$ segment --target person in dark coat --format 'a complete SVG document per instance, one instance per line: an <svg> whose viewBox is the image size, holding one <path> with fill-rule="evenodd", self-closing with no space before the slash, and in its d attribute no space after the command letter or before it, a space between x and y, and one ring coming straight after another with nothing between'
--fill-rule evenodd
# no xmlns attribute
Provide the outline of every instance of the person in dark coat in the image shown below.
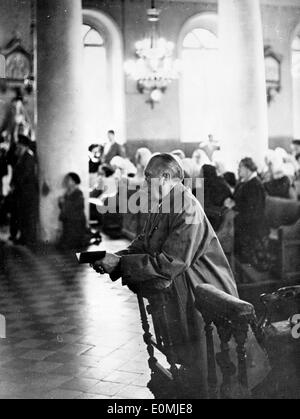
<svg viewBox="0 0 300 419"><path fill-rule="evenodd" d="M62 233L59 244L59 248L66 250L77 249L79 250L85 247L89 243L87 224L85 213L84 197L82 192L79 188L81 181L80 177L75 173L70 173L65 176L63 183L66 192L59 200L60 215L59 218L62 224Z"/></svg>
<svg viewBox="0 0 300 419"><path fill-rule="evenodd" d="M116 142L115 136L115 132L113 130L109 130L111 131L108 131L108 141L106 145L104 146L103 155L103 159L102 163L109 164L110 164L111 160L116 156L119 156L123 158L126 158L126 153L124 147Z"/></svg>
<svg viewBox="0 0 300 419"><path fill-rule="evenodd" d="M291 180L285 173L283 164L277 165L277 167L271 162L269 165L269 171L270 179L264 182L264 186L266 191L269 196L285 199L291 199L295 198L295 193L293 193L292 184Z"/></svg>
<svg viewBox="0 0 300 419"><path fill-rule="evenodd" d="M13 240L17 238L18 232L21 236L17 239L19 244L31 246L36 242L38 210L38 188L37 167L35 157L30 149L31 141L28 137L19 134L16 150L17 161L14 168L11 183L11 200L13 208L13 212L11 222L15 225L10 227L14 234Z"/></svg>
<svg viewBox="0 0 300 419"><path fill-rule="evenodd" d="M251 158L246 158L241 161L239 168L239 175L240 181L234 194L235 208L237 215L235 219L235 253L242 263L248 263L259 270L263 270L267 269L267 239L269 231L267 227L265 216L266 196L266 192L263 185L258 176L257 167Z"/></svg>
<svg viewBox="0 0 300 419"><path fill-rule="evenodd" d="M7 150L5 149L5 145L4 141L0 138L0 201L3 194L3 178L8 175L8 169L7 154Z"/></svg>
<svg viewBox="0 0 300 419"><path fill-rule="evenodd" d="M184 176L183 169L175 157L169 154L163 154L152 157L145 171L145 176L148 187L148 194L152 205L143 233L125 250L116 254L107 254L105 258L94 265L94 269L98 272L103 273L107 272L111 275L112 281L122 277L123 284L133 290L144 293L164 290L170 293L170 307L172 326L171 331L178 363L184 364L200 385L199 394L205 394L206 377L205 342L201 320L194 307L194 291L198 284L208 283L229 294L237 296L237 289L232 272L218 239L199 202L182 183Z"/></svg>
<svg viewBox="0 0 300 419"><path fill-rule="evenodd" d="M291 191L292 185L290 180L288 176L282 176L280 177L271 179L270 181L264 183L264 186L266 191L269 196L276 197L284 199L292 199L292 196Z"/></svg>
<svg viewBox="0 0 300 419"><path fill-rule="evenodd" d="M218 230L222 222L224 213L226 209L225 205L227 198L232 198L232 194L230 189L225 180L217 175L217 171L215 167L210 165L204 165L202 169L202 175L204 179L204 209L207 216L216 232Z"/></svg>

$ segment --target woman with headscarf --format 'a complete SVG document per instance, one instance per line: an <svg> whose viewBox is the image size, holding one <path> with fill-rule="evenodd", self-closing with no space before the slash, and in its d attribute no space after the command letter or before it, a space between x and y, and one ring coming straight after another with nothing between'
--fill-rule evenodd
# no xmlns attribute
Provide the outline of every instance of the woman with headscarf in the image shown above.
<svg viewBox="0 0 300 419"><path fill-rule="evenodd" d="M286 199L295 199L295 192L293 192L292 185L289 177L285 175L283 167L275 167L271 166L271 177L269 181L263 183L266 191L269 196L281 198Z"/></svg>
<svg viewBox="0 0 300 419"><path fill-rule="evenodd" d="M276 197L286 199L296 199L296 194L293 188L292 183L294 181L294 177L293 173L295 170L287 163L288 155L283 149L278 148L275 150L269 150L265 158L266 169L263 175L264 182L264 186L269 196Z"/></svg>
<svg viewBox="0 0 300 419"><path fill-rule="evenodd" d="M232 198L231 191L225 180L217 175L217 171L215 167L210 165L204 165L202 169L202 173L204 180L204 208L207 216L213 227L217 231L220 226L222 221L222 217L226 208L225 204L227 199Z"/></svg>
<svg viewBox="0 0 300 419"><path fill-rule="evenodd" d="M210 165L211 163L211 161L205 152L206 151L200 150L202 149L198 149L193 152L192 159L197 166L198 166L200 172L204 165Z"/></svg>
<svg viewBox="0 0 300 419"><path fill-rule="evenodd" d="M142 185L144 181L144 172L146 167L152 156L152 152L147 148L146 147L142 147L137 150L135 157L135 163L137 172L135 176L132 180L132 184L133 183L137 185Z"/></svg>

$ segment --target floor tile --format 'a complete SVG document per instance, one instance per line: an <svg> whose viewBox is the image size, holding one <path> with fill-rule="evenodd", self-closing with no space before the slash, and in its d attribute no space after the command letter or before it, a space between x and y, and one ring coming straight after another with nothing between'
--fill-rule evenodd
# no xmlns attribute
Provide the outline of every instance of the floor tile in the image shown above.
<svg viewBox="0 0 300 419"><path fill-rule="evenodd" d="M143 395L151 399L151 395L146 387L150 374L147 363L147 353L142 337L138 307L136 297L119 283L112 283L107 275L101 277L88 266L79 266L73 255L60 254L54 251L46 251L42 254L33 254L27 249L20 247L16 248L7 246L4 250L5 258L5 271L0 271L0 310L7 318L7 339L0 340L0 399L8 398L13 399L29 398L42 399L89 399L130 398ZM100 247L112 252L125 248L129 242L122 240L112 241L105 238Z"/></svg>

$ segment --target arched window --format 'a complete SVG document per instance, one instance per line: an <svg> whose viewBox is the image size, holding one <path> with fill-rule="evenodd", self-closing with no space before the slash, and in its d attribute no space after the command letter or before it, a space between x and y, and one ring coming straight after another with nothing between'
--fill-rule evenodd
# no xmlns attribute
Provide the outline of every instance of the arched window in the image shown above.
<svg viewBox="0 0 300 419"><path fill-rule="evenodd" d="M195 27L184 36L181 47L182 72L181 89L181 136L183 142L199 142L206 139L209 134L214 134L218 132L217 121L217 109L218 89L217 85L218 63L218 38L212 31L199 27Z"/></svg>
<svg viewBox="0 0 300 419"><path fill-rule="evenodd" d="M89 25L83 25L82 29L84 48L84 110L85 132L85 138L89 144L101 141L105 138L107 128L104 123L107 119L107 62L105 42L101 34Z"/></svg>
<svg viewBox="0 0 300 419"><path fill-rule="evenodd" d="M294 138L300 138L300 34L295 37L292 43L292 66L293 88L293 108L294 130Z"/></svg>
<svg viewBox="0 0 300 419"><path fill-rule="evenodd" d="M123 44L121 32L113 19L101 11L92 9L83 9L83 17L82 36L84 47L84 73L85 93L84 104L86 141L88 145L102 141L106 138L107 131L111 129L115 130L118 142L123 142L126 140L125 119L125 96L123 64L124 60L123 55Z"/></svg>

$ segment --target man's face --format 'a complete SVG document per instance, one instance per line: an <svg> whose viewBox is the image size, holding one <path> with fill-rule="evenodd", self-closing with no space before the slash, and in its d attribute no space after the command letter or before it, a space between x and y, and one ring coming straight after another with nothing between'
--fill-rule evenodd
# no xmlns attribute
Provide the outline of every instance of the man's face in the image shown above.
<svg viewBox="0 0 300 419"><path fill-rule="evenodd" d="M242 164L239 165L238 175L239 173L239 178L243 180L247 179L247 178L249 175L249 170Z"/></svg>
<svg viewBox="0 0 300 419"><path fill-rule="evenodd" d="M153 203L155 206L159 201L167 195L172 187L172 183L169 174L162 174L161 169L158 164L151 164L151 161L147 167L145 171L145 187L147 188L148 196L151 200L151 207Z"/></svg>
<svg viewBox="0 0 300 419"><path fill-rule="evenodd" d="M71 177L67 176L66 176L63 181L63 187L67 190L73 189L72 188L75 184Z"/></svg>
<svg viewBox="0 0 300 419"><path fill-rule="evenodd" d="M109 142L114 142L115 138L115 135L112 133L108 133L108 138Z"/></svg>

